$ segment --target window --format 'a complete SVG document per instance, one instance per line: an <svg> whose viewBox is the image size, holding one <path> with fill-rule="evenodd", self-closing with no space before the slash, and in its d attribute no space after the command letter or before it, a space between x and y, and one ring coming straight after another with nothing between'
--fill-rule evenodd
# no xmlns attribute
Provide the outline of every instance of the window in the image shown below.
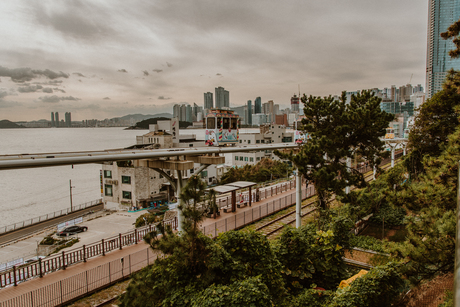
<svg viewBox="0 0 460 307"><path fill-rule="evenodd" d="M208 175L207 171L202 171L201 173L201 177L204 178L206 178Z"/></svg>
<svg viewBox="0 0 460 307"><path fill-rule="evenodd" d="M240 161L243 161L243 156L240 156Z"/></svg>
<svg viewBox="0 0 460 307"><path fill-rule="evenodd" d="M222 126L222 118L217 118L217 127L219 130Z"/></svg>
<svg viewBox="0 0 460 307"><path fill-rule="evenodd" d="M238 161L238 156L235 156L235 161Z"/></svg>
<svg viewBox="0 0 460 307"><path fill-rule="evenodd" d="M213 117L209 117L211 118L207 118L207 129L215 129L215 118Z"/></svg>
<svg viewBox="0 0 460 307"><path fill-rule="evenodd" d="M231 129L237 129L237 118L232 118L231 121Z"/></svg>
<svg viewBox="0 0 460 307"><path fill-rule="evenodd" d="M113 196L113 189L112 185L107 185L106 183L105 188L105 196Z"/></svg>
<svg viewBox="0 0 460 307"><path fill-rule="evenodd" d="M131 184L131 177L129 176L122 176L121 180L123 184Z"/></svg>
<svg viewBox="0 0 460 307"><path fill-rule="evenodd" d="M104 178L112 178L112 172L109 170L104 170Z"/></svg>
<svg viewBox="0 0 460 307"><path fill-rule="evenodd" d="M252 156L250 159L250 162L254 162L254 158Z"/></svg>
<svg viewBox="0 0 460 307"><path fill-rule="evenodd" d="M258 157L257 156L256 161L260 161L260 157Z"/></svg>
<svg viewBox="0 0 460 307"><path fill-rule="evenodd" d="M247 162L248 161L248 157L246 157L243 159Z"/></svg>
<svg viewBox="0 0 460 307"><path fill-rule="evenodd" d="M260 142L260 140L256 140L256 144L259 144Z"/></svg>
<svg viewBox="0 0 460 307"><path fill-rule="evenodd" d="M252 143L250 142L252 141L248 140L248 144Z"/></svg>
<svg viewBox="0 0 460 307"><path fill-rule="evenodd" d="M265 143L265 141L263 140L261 140L261 143Z"/></svg>
<svg viewBox="0 0 460 307"><path fill-rule="evenodd" d="M230 129L230 118L225 118L224 116L223 121L223 129L227 130Z"/></svg>
<svg viewBox="0 0 460 307"><path fill-rule="evenodd" d="M193 174L194 173L194 169L192 169L194 168L190 169L190 173Z"/></svg>
<svg viewBox="0 0 460 307"><path fill-rule="evenodd" d="M239 140L240 143L242 143L242 140Z"/></svg>
<svg viewBox="0 0 460 307"><path fill-rule="evenodd" d="M131 192L129 191L122 191L122 198L125 199L131 199Z"/></svg>

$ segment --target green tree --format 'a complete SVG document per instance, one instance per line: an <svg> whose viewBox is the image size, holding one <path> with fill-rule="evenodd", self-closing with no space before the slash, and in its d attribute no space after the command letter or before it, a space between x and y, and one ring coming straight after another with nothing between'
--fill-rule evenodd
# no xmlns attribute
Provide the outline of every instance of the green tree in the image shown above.
<svg viewBox="0 0 460 307"><path fill-rule="evenodd" d="M435 94L432 98L427 100L419 109L414 124L411 128L408 145L409 153L404 162L409 171L416 177L420 174L424 172L423 162L424 156L436 157L440 155L443 150L442 145L446 145L448 136L454 132L459 123L460 110L458 106L460 105L460 94L457 92L459 84L455 84L454 80L460 78L459 72L451 70L447 76L446 81L443 85L443 90Z"/></svg>
<svg viewBox="0 0 460 307"><path fill-rule="evenodd" d="M328 307L346 307L350 306L371 307L384 307L391 306L392 304L397 298L404 286L403 280L398 270L398 265L394 263L390 263L384 266L376 267L371 270L365 275L353 281L350 286L337 290L331 301L328 305Z"/></svg>
<svg viewBox="0 0 460 307"><path fill-rule="evenodd" d="M349 103L346 102L346 95L343 91L341 98L337 100L330 96L325 98L303 95L302 100L304 107L304 114L306 118L302 120L303 131L312 138L302 145L298 154L284 154L277 151L278 156L291 160L307 181L314 185L318 196L318 207L323 210L328 209L330 196L334 193L339 196L344 194L344 188L349 185L364 186L365 182L362 174L347 167L346 158L352 158L356 155L360 156L369 162L371 166L379 164L383 156L388 154L382 151L384 143L379 139L384 135L390 121L395 117L391 114L381 111L380 106L381 99L369 91L363 91L356 95L352 95Z"/></svg>

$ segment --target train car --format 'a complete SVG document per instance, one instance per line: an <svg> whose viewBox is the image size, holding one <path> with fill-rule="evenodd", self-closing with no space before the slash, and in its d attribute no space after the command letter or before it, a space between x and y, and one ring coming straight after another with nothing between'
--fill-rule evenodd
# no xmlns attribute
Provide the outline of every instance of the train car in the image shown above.
<svg viewBox="0 0 460 307"><path fill-rule="evenodd" d="M301 120L296 120L294 123L294 142L297 144L302 144L307 142L307 140L311 138L309 134L301 130Z"/></svg>
<svg viewBox="0 0 460 307"><path fill-rule="evenodd" d="M395 137L394 128L386 128L385 140L386 139L394 139Z"/></svg>
<svg viewBox="0 0 460 307"><path fill-rule="evenodd" d="M238 143L239 137L239 115L233 113L235 111L227 110L215 109L211 109L209 113L206 116L205 144L211 146L234 146Z"/></svg>

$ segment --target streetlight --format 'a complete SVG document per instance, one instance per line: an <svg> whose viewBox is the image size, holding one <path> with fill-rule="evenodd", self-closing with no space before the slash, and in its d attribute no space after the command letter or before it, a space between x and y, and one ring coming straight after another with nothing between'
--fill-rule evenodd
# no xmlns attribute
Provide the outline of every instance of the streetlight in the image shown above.
<svg viewBox="0 0 460 307"><path fill-rule="evenodd" d="M69 178L70 195L70 208L72 213L73 211L72 196L72 188L76 188L73 186L72 187L71 181Z"/></svg>

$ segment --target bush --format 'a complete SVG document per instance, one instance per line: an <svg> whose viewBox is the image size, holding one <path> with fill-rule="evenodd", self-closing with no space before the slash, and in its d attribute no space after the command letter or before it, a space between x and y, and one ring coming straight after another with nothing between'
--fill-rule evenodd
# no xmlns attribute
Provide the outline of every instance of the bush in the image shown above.
<svg viewBox="0 0 460 307"><path fill-rule="evenodd" d="M60 245L50 254L56 253L65 248L70 247L76 243L78 243L80 239L78 238L73 238L75 239L65 240L60 241L61 245Z"/></svg>
<svg viewBox="0 0 460 307"><path fill-rule="evenodd" d="M161 215L157 215L150 213L145 213L137 218L135 222L135 226L136 228L141 227L146 225L145 220L147 221L147 224L151 224L162 220L163 216Z"/></svg>
<svg viewBox="0 0 460 307"><path fill-rule="evenodd" d="M374 251L383 253L387 252L385 242L370 236L352 236L351 241L351 245L360 248Z"/></svg>
<svg viewBox="0 0 460 307"><path fill-rule="evenodd" d="M406 213L406 209L399 207L394 207L389 205L385 205L380 208L378 212L373 214L373 216L368 221L373 224L382 225L384 219L385 225L392 226L399 226L404 224Z"/></svg>
<svg viewBox="0 0 460 307"><path fill-rule="evenodd" d="M42 245L52 245L57 241L59 241L55 239L50 235L49 235L44 238L43 239L40 243Z"/></svg>

